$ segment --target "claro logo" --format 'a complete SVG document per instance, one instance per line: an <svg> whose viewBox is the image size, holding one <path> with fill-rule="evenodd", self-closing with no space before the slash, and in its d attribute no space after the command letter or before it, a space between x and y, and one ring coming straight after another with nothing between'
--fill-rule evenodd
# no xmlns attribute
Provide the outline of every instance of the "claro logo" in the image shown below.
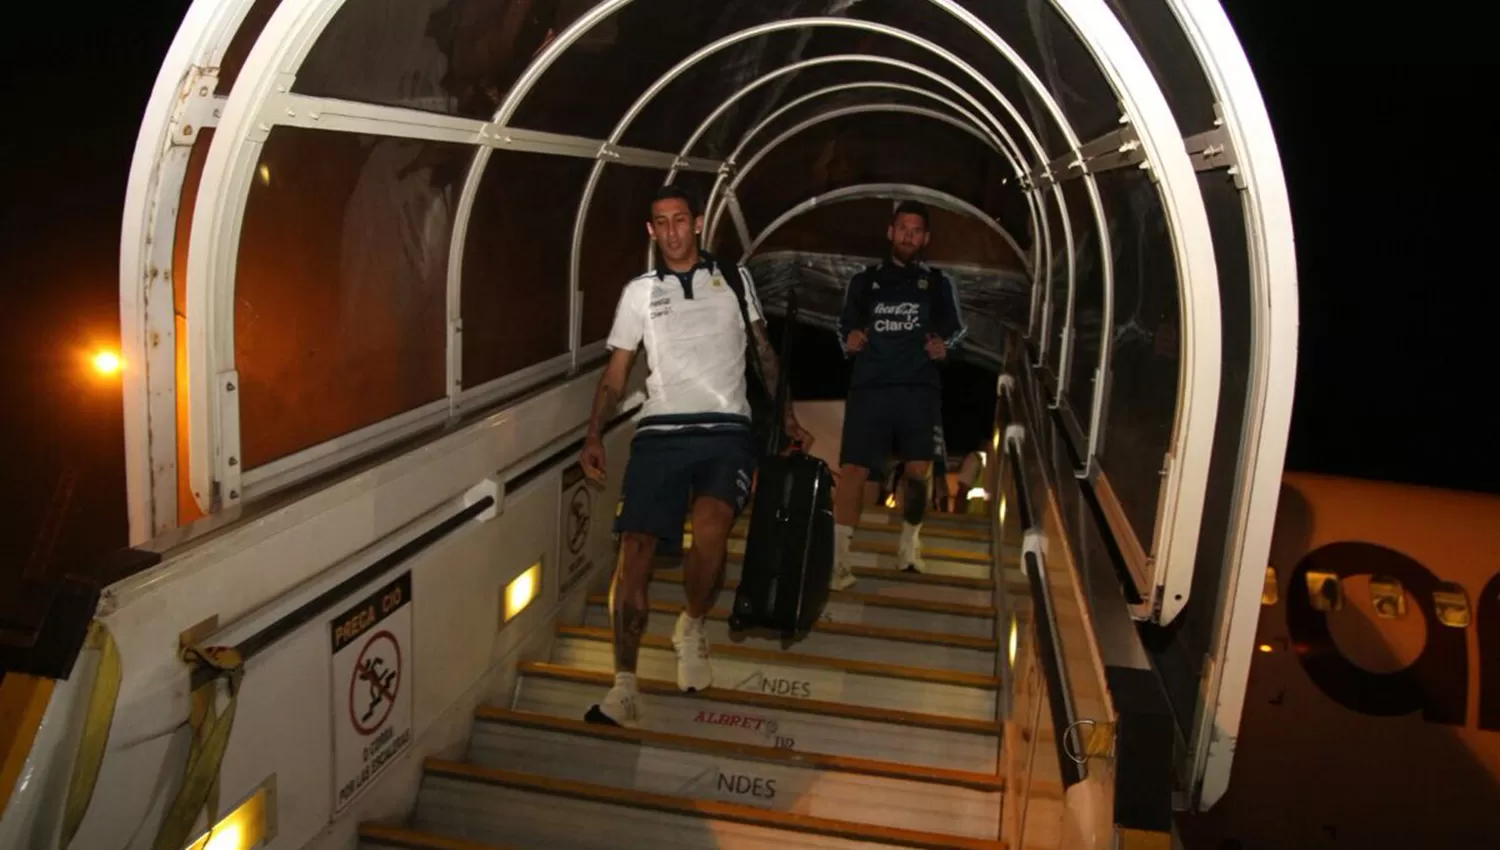
<svg viewBox="0 0 1500 850"><path fill-rule="evenodd" d="M910 331L917 329L919 322L919 304L915 302L904 302L895 304L883 303L874 305L873 314L877 317L873 323L873 331L880 333Z"/></svg>

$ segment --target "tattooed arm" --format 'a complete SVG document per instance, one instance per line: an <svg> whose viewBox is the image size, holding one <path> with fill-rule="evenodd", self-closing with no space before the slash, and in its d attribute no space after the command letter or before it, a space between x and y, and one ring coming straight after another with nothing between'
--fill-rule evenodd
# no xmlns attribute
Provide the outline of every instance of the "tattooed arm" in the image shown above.
<svg viewBox="0 0 1500 850"><path fill-rule="evenodd" d="M605 456L601 436L603 424L615 410L619 403L635 356L635 350L614 349L602 375L596 391L584 447L580 457L580 462L586 474L597 482L605 478Z"/></svg>

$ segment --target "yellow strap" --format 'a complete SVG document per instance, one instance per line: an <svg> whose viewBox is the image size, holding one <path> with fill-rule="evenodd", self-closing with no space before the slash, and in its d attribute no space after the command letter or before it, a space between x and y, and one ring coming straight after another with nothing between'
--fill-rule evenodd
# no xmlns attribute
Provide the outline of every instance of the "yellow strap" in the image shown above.
<svg viewBox="0 0 1500 850"><path fill-rule="evenodd" d="M193 734L181 784L160 826L152 850L181 850L186 844L201 812L206 812L209 828L217 821L220 770L233 725L239 687L243 674L242 662L237 653L228 649L188 647L181 653L184 661L211 669L217 674L214 679L195 690L189 719ZM226 681L228 701L223 711L216 714L214 709L219 679Z"/></svg>
<svg viewBox="0 0 1500 850"><path fill-rule="evenodd" d="M84 647L100 653L94 676L83 731L80 736L65 803L60 848L69 847L91 803L106 750L121 683L121 661L117 646L106 625L94 619L90 624Z"/></svg>

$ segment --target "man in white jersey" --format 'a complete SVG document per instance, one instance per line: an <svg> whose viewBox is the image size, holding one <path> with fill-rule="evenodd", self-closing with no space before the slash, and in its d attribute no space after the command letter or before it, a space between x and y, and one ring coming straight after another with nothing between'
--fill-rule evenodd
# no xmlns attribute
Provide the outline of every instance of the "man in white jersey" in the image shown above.
<svg viewBox="0 0 1500 850"><path fill-rule="evenodd" d="M683 190L669 185L658 192L647 228L657 248L657 269L629 282L621 295L608 343L612 355L599 384L581 462L585 472L598 481L605 475L605 454L599 430L617 406L638 347L644 345L648 359L647 400L642 410L623 481L623 507L614 527L621 535L621 556L610 591L616 670L614 687L585 716L591 722L637 728L643 715L635 674L640 642L649 620L648 591L652 564L659 540L679 541L690 509L694 539L683 564L687 606L677 620L672 641L677 657L677 685L685 692L707 689L713 681L704 621L720 584L730 527L749 500L756 457L745 378L747 335L753 344L762 380L774 398L779 378L778 361L766 335L763 314L748 271L742 266L724 268L698 248L702 219ZM812 439L787 409L786 433L806 446Z"/></svg>

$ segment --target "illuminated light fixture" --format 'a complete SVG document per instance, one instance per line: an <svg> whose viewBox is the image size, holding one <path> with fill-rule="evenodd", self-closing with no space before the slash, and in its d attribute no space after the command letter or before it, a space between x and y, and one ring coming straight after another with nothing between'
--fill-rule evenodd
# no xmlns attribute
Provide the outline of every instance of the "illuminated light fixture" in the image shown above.
<svg viewBox="0 0 1500 850"><path fill-rule="evenodd" d="M508 622L523 611L537 597L541 584L541 574L542 562L539 561L512 580L506 588L504 603L504 622Z"/></svg>
<svg viewBox="0 0 1500 850"><path fill-rule="evenodd" d="M274 785L269 781L217 823L207 832L188 846L185 850L252 850L268 845L275 837L274 818Z"/></svg>
<svg viewBox="0 0 1500 850"><path fill-rule="evenodd" d="M982 487L973 487L968 493L968 498L971 499L987 500L989 496L988 492Z"/></svg>
<svg viewBox="0 0 1500 850"><path fill-rule="evenodd" d="M1008 643L1008 654L1009 664L1013 669L1018 649L1018 636L1019 630L1016 618L1013 615L1010 620L1010 625Z"/></svg>
<svg viewBox="0 0 1500 850"><path fill-rule="evenodd" d="M92 364L95 371L102 375L108 376L116 374L122 369L123 364L118 354L111 351L99 351L92 359Z"/></svg>
<svg viewBox="0 0 1500 850"><path fill-rule="evenodd" d="M895 494L891 492L887 497L885 501L885 506L888 508L895 508L897 505Z"/></svg>
<svg viewBox="0 0 1500 850"><path fill-rule="evenodd" d="M1260 652L1265 653L1269 653L1273 651L1273 647L1269 644L1260 644L1258 648Z"/></svg>
<svg viewBox="0 0 1500 850"><path fill-rule="evenodd" d="M263 186L269 186L271 181L271 172L268 164L262 163L259 167L257 171L260 181Z"/></svg>

